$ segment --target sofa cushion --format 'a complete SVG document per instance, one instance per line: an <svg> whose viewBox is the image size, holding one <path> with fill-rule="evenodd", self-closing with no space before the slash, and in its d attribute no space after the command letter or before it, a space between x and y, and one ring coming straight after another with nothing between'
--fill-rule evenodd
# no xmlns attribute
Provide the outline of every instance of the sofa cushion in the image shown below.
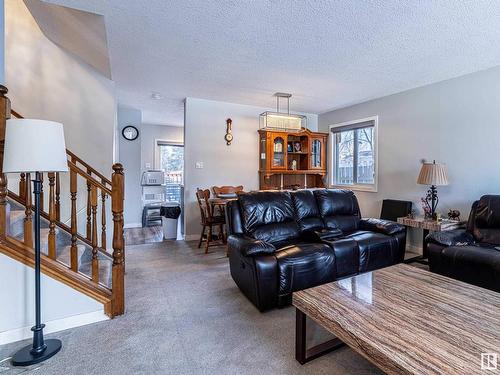
<svg viewBox="0 0 500 375"><path fill-rule="evenodd" d="M359 263L360 261L358 244L354 239L350 238L342 238L329 241L325 241L333 250L335 255L336 273L338 278L344 277L357 274L359 271Z"/></svg>
<svg viewBox="0 0 500 375"><path fill-rule="evenodd" d="M298 244L287 246L277 250L275 254L278 263L279 275L279 294L284 295L296 291L333 281L336 277L335 258L333 251L327 244L321 243L298 243Z"/></svg>
<svg viewBox="0 0 500 375"><path fill-rule="evenodd" d="M396 238L394 237L379 233L364 231L356 231L344 237L356 241L359 251L359 272L364 272L373 270L395 264L399 261L398 242Z"/></svg>
<svg viewBox="0 0 500 375"><path fill-rule="evenodd" d="M357 200L353 192L349 190L333 189L323 189L314 191L319 211L324 223L327 228L338 228L344 232L351 232L356 230L359 228L360 212Z"/></svg>
<svg viewBox="0 0 500 375"><path fill-rule="evenodd" d="M299 191L292 192L291 195L295 210L296 217L300 228L302 231L309 230L318 230L323 229L324 225L320 215L318 207L314 193L310 190L297 190Z"/></svg>
<svg viewBox="0 0 500 375"><path fill-rule="evenodd" d="M262 192L256 192L239 194L238 198L243 219L243 226L246 234L257 239L272 243L294 239L299 237L300 233L298 225L295 219L295 213L291 197L289 192L273 192L266 191Z"/></svg>
<svg viewBox="0 0 500 375"><path fill-rule="evenodd" d="M440 273L453 278L482 287L494 290L500 293L500 251L494 248L475 246L452 246L442 250L439 262Z"/></svg>
<svg viewBox="0 0 500 375"><path fill-rule="evenodd" d="M474 239L470 233L463 229L456 229L454 230L449 230L437 232L431 232L424 240L429 243L434 243L443 246L465 246L474 244Z"/></svg>

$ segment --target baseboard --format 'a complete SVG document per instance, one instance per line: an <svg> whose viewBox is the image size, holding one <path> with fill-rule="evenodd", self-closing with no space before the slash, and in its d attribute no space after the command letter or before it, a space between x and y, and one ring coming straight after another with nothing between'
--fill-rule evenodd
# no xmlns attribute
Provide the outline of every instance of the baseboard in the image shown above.
<svg viewBox="0 0 500 375"><path fill-rule="evenodd" d="M124 229L136 228L140 228L142 227L142 223L129 223L124 225Z"/></svg>
<svg viewBox="0 0 500 375"><path fill-rule="evenodd" d="M44 329L45 334L56 332L97 322L107 320L110 318L101 311L96 311L88 313L81 314L61 319L45 322L46 325ZM6 344L26 339L32 338L33 334L31 330L31 326L0 332L0 345Z"/></svg>
<svg viewBox="0 0 500 375"><path fill-rule="evenodd" d="M200 236L199 234L192 234L188 235L185 235L184 238L185 241L190 241L199 240Z"/></svg>
<svg viewBox="0 0 500 375"><path fill-rule="evenodd" d="M411 244L407 244L406 251L409 252L415 253L421 255L422 255L422 250L421 246L419 246Z"/></svg>

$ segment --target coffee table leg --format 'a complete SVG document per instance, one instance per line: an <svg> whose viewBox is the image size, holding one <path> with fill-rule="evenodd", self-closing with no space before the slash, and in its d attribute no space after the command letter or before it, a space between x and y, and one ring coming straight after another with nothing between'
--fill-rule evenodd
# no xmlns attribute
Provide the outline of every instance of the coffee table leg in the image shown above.
<svg viewBox="0 0 500 375"><path fill-rule="evenodd" d="M296 311L296 343L295 358L300 364L304 364L323 355L342 347L345 345L339 338L335 338L323 343L307 349L306 342L307 333L306 316L302 311L297 308Z"/></svg>

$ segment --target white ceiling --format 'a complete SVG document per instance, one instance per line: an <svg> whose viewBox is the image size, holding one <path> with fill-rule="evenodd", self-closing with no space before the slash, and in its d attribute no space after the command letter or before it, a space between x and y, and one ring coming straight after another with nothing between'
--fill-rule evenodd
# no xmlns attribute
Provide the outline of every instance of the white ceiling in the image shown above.
<svg viewBox="0 0 500 375"><path fill-rule="evenodd" d="M412 0L331 1L327 0L105 0L45 0L50 2L104 15L108 36L112 76L117 84L119 103L144 110L144 122L183 125L183 98L194 97L271 107L276 102L272 96L277 91L293 93L292 111L319 113L487 68L500 64L500 1ZM157 101L149 99L152 91L161 93L165 99Z"/></svg>

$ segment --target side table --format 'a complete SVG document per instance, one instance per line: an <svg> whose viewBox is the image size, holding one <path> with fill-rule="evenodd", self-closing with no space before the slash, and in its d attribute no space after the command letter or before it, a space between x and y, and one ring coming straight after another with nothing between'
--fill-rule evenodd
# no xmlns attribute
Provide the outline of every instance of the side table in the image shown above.
<svg viewBox="0 0 500 375"><path fill-rule="evenodd" d="M430 231L435 232L443 231L447 230L460 229L464 227L467 221L460 221L444 219L439 221L430 219L426 219L422 217L416 217L412 218L408 217L401 217L397 219L398 223L403 225L407 227L418 228L422 229L423 233L422 244L422 256L412 258L405 260L405 263L418 262L426 264L428 263L424 260L428 258L427 245L425 239Z"/></svg>

